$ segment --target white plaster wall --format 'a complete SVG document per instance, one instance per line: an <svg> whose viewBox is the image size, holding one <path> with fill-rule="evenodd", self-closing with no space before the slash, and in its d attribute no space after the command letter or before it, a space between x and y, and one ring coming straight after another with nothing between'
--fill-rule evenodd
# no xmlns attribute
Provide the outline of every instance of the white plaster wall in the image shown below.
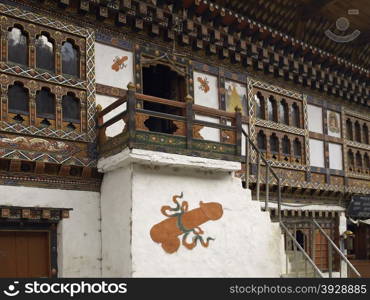
<svg viewBox="0 0 370 300"><path fill-rule="evenodd" d="M330 143L329 144L329 168L332 169L343 170L343 162L342 151L342 147L340 144Z"/></svg>
<svg viewBox="0 0 370 300"><path fill-rule="evenodd" d="M197 72L193 72L194 92L194 103L197 104L217 109L219 109L218 88L218 81L216 76L210 75L205 73ZM207 83L209 90L204 90L200 81L204 80L208 82Z"/></svg>
<svg viewBox="0 0 370 300"><path fill-rule="evenodd" d="M218 142L220 142L220 130L216 128L208 127L203 127L199 132L203 138L204 140L208 140ZM201 115L197 114L195 115L195 119L209 122L219 124L219 119Z"/></svg>
<svg viewBox="0 0 370 300"><path fill-rule="evenodd" d="M133 53L119 48L110 46L101 43L95 42L95 65L96 83L107 85L124 89L126 89L129 82L134 82L133 67ZM118 59L122 59L124 57L128 58L122 63L120 68L116 69L112 68L114 64L114 60Z"/></svg>
<svg viewBox="0 0 370 300"><path fill-rule="evenodd" d="M242 189L240 179L234 178L228 173L219 173L207 171L185 170L176 168L166 167L134 165L132 192L133 205L132 210L132 277L139 277L276 277L280 276L284 258L284 252L281 241L281 232L278 224L271 222L268 213L261 212L259 203L251 200L250 192ZM205 237L212 236L216 241L211 241L208 249L198 245L193 250L189 250L182 246L173 254L166 253L159 244L153 242L149 234L152 226L165 219L160 210L163 205L172 205L172 195L184 193L183 199L189 202L189 210L199 207L199 201L210 202L219 202L223 207L224 213L221 219L204 223L201 227L205 232Z"/></svg>
<svg viewBox="0 0 370 300"><path fill-rule="evenodd" d="M324 158L324 145L322 141L314 139L309 139L310 155L310 164L311 166L320 167L325 167Z"/></svg>
<svg viewBox="0 0 370 300"><path fill-rule="evenodd" d="M307 105L308 123L308 129L313 132L322 133L323 133L323 121L322 108L312 105Z"/></svg>
<svg viewBox="0 0 370 300"><path fill-rule="evenodd" d="M103 249L102 250L102 277L131 277L131 261L130 257L131 253L131 197L132 169L130 165L126 167L114 170L105 174L103 180L101 190L102 230Z"/></svg>
<svg viewBox="0 0 370 300"><path fill-rule="evenodd" d="M123 130L125 126L125 121L121 120L106 128L106 135L109 137L113 137L121 133ZM96 97L96 103L97 105L101 105L103 109L111 104L116 101L117 101L117 98L97 94ZM121 105L110 112L103 117L103 121L105 122L109 120L127 109L127 103L123 103L125 104Z"/></svg>
<svg viewBox="0 0 370 300"><path fill-rule="evenodd" d="M21 206L33 207L31 206L68 208L74 208L70 213L70 218L61 220L58 225L58 277L101 277L101 272L100 267L101 245L100 224L100 194L96 192L78 191L10 186L0 185L0 205Z"/></svg>

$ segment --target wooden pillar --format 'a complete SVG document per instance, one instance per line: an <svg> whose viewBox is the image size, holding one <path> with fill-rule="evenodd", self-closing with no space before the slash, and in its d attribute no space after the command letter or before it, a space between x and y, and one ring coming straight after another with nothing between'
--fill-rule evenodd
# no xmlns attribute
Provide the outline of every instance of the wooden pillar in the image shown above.
<svg viewBox="0 0 370 300"><path fill-rule="evenodd" d="M63 38L61 33L60 32L56 32L54 36L55 40L55 73L58 75L62 74L62 62L61 51Z"/></svg>
<svg viewBox="0 0 370 300"><path fill-rule="evenodd" d="M236 136L236 151L235 155L237 156L241 156L241 152L242 134L242 119L241 108L238 106L236 106L235 109L235 118Z"/></svg>
<svg viewBox="0 0 370 300"><path fill-rule="evenodd" d="M136 99L135 95L136 91L136 88L134 84L130 82L127 87L128 88L127 97L127 101L128 121L128 129L129 135L128 146L131 150L134 146L135 139L136 133Z"/></svg>
<svg viewBox="0 0 370 300"><path fill-rule="evenodd" d="M28 54L28 64L30 68L36 68L36 49L35 45L36 41L36 28L34 24L29 24L25 30L27 30L29 35L28 38Z"/></svg>
<svg viewBox="0 0 370 300"><path fill-rule="evenodd" d="M8 103L8 94L9 79L7 75L4 74L0 76L0 81L1 93L0 98L1 100L0 105L1 121L7 121Z"/></svg>
<svg viewBox="0 0 370 300"><path fill-rule="evenodd" d="M193 132L193 121L194 117L193 108L193 98L189 95L187 95L185 99L186 101L186 143L187 149L191 149L192 148Z"/></svg>

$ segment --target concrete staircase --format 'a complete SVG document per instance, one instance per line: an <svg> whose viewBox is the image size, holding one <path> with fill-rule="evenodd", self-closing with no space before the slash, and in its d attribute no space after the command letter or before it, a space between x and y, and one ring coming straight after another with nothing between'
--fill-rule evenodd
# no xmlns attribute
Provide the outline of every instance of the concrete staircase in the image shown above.
<svg viewBox="0 0 370 300"><path fill-rule="evenodd" d="M286 274L282 274L281 277L284 278L311 278L315 277L314 271L312 266L310 264L305 258L301 251L296 251L288 250L286 252L288 263L288 271Z"/></svg>

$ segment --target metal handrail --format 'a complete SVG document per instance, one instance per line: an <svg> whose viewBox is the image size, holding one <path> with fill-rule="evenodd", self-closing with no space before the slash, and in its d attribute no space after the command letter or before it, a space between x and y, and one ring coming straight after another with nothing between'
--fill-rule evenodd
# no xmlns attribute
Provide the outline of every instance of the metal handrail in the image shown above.
<svg viewBox="0 0 370 300"><path fill-rule="evenodd" d="M281 223L281 180L280 178L273 169L269 161L263 157L263 154L253 142L248 135L244 129L242 129L242 133L246 139L246 144L245 167L245 182L246 188L249 188L249 177L250 169L249 171L250 156L249 149L251 145L255 152L256 150L257 156L257 176L256 185L257 183L256 192L256 200L259 201L260 191L260 176L261 160L265 164L266 168L266 181L265 211L269 210L268 209L269 195L269 182L270 174L275 178L277 182L278 201L278 219Z"/></svg>
<svg viewBox="0 0 370 300"><path fill-rule="evenodd" d="M318 274L320 278L323 278L324 276L323 274L310 257L302 247L296 239L282 221L279 222L281 227L291 239L295 245L301 252L305 258L311 265L316 273Z"/></svg>
<svg viewBox="0 0 370 300"><path fill-rule="evenodd" d="M358 277L361 277L361 275L358 271L347 258L337 246L334 242L329 236L322 228L314 218L312 221L313 223L320 231L328 241L330 244L340 256L342 260L346 261L345 262ZM330 273L332 272L330 271L329 271Z"/></svg>

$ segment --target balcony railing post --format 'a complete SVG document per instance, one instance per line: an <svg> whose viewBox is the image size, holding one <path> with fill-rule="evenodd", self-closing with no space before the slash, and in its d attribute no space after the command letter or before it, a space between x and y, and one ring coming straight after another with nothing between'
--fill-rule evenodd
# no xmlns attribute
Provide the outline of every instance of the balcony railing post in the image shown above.
<svg viewBox="0 0 370 300"><path fill-rule="evenodd" d="M235 118L236 136L236 151L235 155L237 156L241 156L241 152L242 134L242 119L241 108L238 106L236 106L235 109Z"/></svg>
<svg viewBox="0 0 370 300"><path fill-rule="evenodd" d="M186 143L187 149L191 149L192 148L193 132L193 121L194 117L193 106L193 101L194 103L192 96L188 95L187 95L185 99L186 101Z"/></svg>
<svg viewBox="0 0 370 300"><path fill-rule="evenodd" d="M247 136L245 136L246 143L245 148L246 148L245 151L245 185L248 190L249 188L249 182L250 168L249 164L250 160L250 152L249 137Z"/></svg>
<svg viewBox="0 0 370 300"><path fill-rule="evenodd" d="M128 122L127 127L128 125L128 135L129 133L128 146L131 150L132 149L134 145L136 130L136 99L135 95L136 91L136 88L134 84L130 82L127 87L128 88L127 99Z"/></svg>
<svg viewBox="0 0 370 300"><path fill-rule="evenodd" d="M278 217L280 223L281 221L281 179L279 178L277 179L278 189Z"/></svg>
<svg viewBox="0 0 370 300"><path fill-rule="evenodd" d="M256 185L256 200L259 201L260 199L260 186L261 176L260 172L261 158L261 154L259 151L257 154L257 168Z"/></svg>
<svg viewBox="0 0 370 300"><path fill-rule="evenodd" d="M96 110L97 119L98 131L98 143L101 144L105 143L107 138L106 137L106 127L100 127L102 126L104 122L104 118L100 114L102 110L102 106L101 105L97 105Z"/></svg>
<svg viewBox="0 0 370 300"><path fill-rule="evenodd" d="M269 193L269 176L270 178L269 172L269 168L268 164L265 164L266 170L266 189L265 194L266 192L265 199L265 211L268 211Z"/></svg>

